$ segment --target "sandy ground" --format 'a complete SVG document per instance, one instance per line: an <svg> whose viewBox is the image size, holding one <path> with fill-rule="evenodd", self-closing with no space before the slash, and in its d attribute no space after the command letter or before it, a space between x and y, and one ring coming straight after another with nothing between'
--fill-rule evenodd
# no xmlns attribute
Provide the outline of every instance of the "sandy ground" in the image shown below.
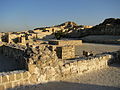
<svg viewBox="0 0 120 90"><path fill-rule="evenodd" d="M102 69L95 71L86 73L82 75L76 77L72 77L66 81L70 82L75 82L73 83L77 82L85 84L97 85L106 86L115 87L119 87L120 89L120 65L116 66L111 66L107 68Z"/></svg>
<svg viewBox="0 0 120 90"><path fill-rule="evenodd" d="M84 44L80 46L76 46L76 55L80 56L81 58L83 55L83 50L88 51L88 52L92 51L94 55L97 54L99 54L105 52L113 52L119 50L120 50L120 45L104 44L100 44L90 43L82 43Z"/></svg>

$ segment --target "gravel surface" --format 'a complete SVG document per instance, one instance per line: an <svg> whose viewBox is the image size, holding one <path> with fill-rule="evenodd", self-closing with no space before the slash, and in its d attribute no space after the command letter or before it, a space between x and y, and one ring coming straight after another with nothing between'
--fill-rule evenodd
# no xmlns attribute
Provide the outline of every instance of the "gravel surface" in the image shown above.
<svg viewBox="0 0 120 90"><path fill-rule="evenodd" d="M105 86L118 87L120 88L120 66L117 67L111 66L107 68L106 68L91 72L86 73L82 75L76 77L72 77L66 81L70 82L74 82L86 84L97 85Z"/></svg>
<svg viewBox="0 0 120 90"><path fill-rule="evenodd" d="M119 50L120 50L120 45L114 45L106 44L102 44L88 43L82 43L84 44L80 46L76 46L76 53L75 51L76 55L77 55L81 57L83 56L83 50L87 51L88 52L92 51L94 55L97 54L99 54L105 52L113 52Z"/></svg>

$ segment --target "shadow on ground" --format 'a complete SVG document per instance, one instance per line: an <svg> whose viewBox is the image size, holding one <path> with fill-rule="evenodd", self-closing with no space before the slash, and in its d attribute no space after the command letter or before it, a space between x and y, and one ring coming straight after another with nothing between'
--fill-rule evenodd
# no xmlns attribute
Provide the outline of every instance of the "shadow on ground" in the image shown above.
<svg viewBox="0 0 120 90"><path fill-rule="evenodd" d="M120 63L115 63L108 65L111 67L115 67L120 68Z"/></svg>
<svg viewBox="0 0 120 90"><path fill-rule="evenodd" d="M47 82L49 83L35 85L23 86L16 87L12 89L6 89L9 90L120 90L120 88L107 86L102 86L96 85L86 84L78 83L64 82Z"/></svg>

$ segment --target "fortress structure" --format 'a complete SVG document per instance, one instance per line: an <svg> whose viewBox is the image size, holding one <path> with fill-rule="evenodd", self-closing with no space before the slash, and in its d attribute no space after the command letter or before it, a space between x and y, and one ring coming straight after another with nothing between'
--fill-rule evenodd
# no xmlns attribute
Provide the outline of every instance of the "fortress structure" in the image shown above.
<svg viewBox="0 0 120 90"><path fill-rule="evenodd" d="M21 32L0 33L0 54L1 54L9 58L16 60L19 68L19 70L14 70L7 72L1 72L0 75L0 90L4 90L9 88L13 88L18 86L42 83L53 81L59 81L72 75L82 74L95 70L101 69L106 67L110 64L116 62L120 62L119 60L120 56L120 51L116 51L116 52L102 54L84 58L80 59L81 58L76 58L75 51L75 47L77 46L81 46L82 44L82 40L50 40L44 41L44 39L44 37L51 35L57 30L65 29L69 27L70 31L72 27L76 28L77 27L78 28L75 23L68 22L51 28L48 27L44 28L38 28L34 30L25 31ZM41 40L39 39L43 39L43 40Z"/></svg>

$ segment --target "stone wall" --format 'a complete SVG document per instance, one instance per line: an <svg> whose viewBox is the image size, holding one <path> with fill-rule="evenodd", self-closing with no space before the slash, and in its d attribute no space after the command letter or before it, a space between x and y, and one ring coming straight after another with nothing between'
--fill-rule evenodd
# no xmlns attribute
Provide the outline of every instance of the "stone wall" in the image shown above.
<svg viewBox="0 0 120 90"><path fill-rule="evenodd" d="M75 58L75 46L69 45L68 46L64 46L60 47L58 46L56 49L56 51L58 58L62 59L66 59Z"/></svg>
<svg viewBox="0 0 120 90"><path fill-rule="evenodd" d="M112 53L103 54L92 57L85 58L81 60L81 59L74 60L71 62L69 62L65 63L64 60L60 59L57 58L56 51L53 50L55 50L54 47L48 45L42 45L42 44L38 46L37 45L35 46L33 45L30 50L29 48L28 51L32 51L30 53L26 51L27 59L27 71L17 73L16 74L14 70L13 72L9 74L5 74L1 76L0 77L0 89L3 90L5 90L1 88L10 88L21 85L35 84L39 83L43 83L51 81L58 81L68 77L72 75L83 74L86 72L87 72L103 68L108 67L108 65L112 63L113 62L120 62L120 51L119 51ZM22 53L22 52L16 49L14 50L11 49L12 50L13 50L5 53L12 53L12 51L17 53ZM10 78L12 78L12 77L16 78L12 81ZM12 47L9 47L5 46L6 49L10 48ZM7 54L10 55L12 54ZM50 48L52 47L52 49ZM25 78L26 77L28 78Z"/></svg>
<svg viewBox="0 0 120 90"><path fill-rule="evenodd" d="M82 45L82 40L51 40L50 39L49 44L54 45L58 45L62 46L69 45L75 45L73 46L78 45Z"/></svg>
<svg viewBox="0 0 120 90"><path fill-rule="evenodd" d="M13 71L15 72L11 72L2 74L0 72L0 90L5 90L9 88L13 88L17 86L26 85L27 85L31 83L30 77L30 73L27 71Z"/></svg>

